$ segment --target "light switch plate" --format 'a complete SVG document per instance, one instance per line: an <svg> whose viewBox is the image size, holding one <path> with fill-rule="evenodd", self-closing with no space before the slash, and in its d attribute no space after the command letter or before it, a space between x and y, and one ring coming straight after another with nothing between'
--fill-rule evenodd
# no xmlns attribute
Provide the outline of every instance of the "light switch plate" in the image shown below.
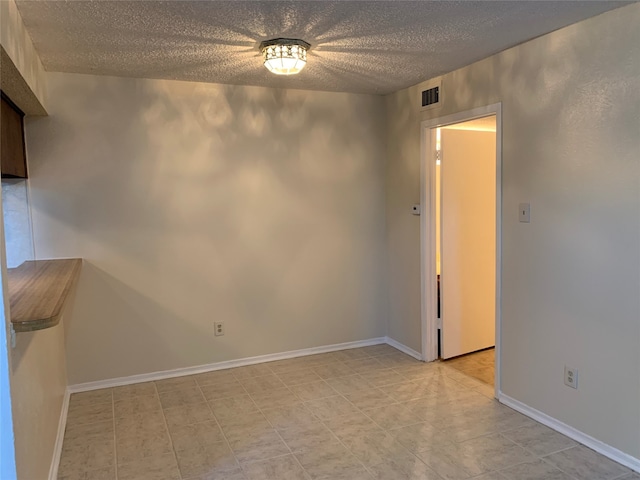
<svg viewBox="0 0 640 480"><path fill-rule="evenodd" d="M519 206L519 221L522 223L530 223L530 204L528 203L520 203Z"/></svg>

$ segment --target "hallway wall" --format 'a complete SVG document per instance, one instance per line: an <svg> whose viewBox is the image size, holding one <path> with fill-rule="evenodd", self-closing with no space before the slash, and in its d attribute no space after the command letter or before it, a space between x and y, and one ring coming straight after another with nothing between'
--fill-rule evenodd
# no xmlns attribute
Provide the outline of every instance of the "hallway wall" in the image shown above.
<svg viewBox="0 0 640 480"><path fill-rule="evenodd" d="M421 347L420 310L420 242L419 219L409 214L409 207L420 199L420 121L501 102L503 115L502 296L502 387L503 393L636 458L640 458L640 253L640 134L640 4L636 3L575 24L495 55L442 77L443 103L440 108L420 112L418 102L421 84L388 96L387 225L390 295L389 336L419 351ZM579 390L566 387L562 381L565 364L579 369ZM531 224L518 223L518 203L531 202Z"/></svg>

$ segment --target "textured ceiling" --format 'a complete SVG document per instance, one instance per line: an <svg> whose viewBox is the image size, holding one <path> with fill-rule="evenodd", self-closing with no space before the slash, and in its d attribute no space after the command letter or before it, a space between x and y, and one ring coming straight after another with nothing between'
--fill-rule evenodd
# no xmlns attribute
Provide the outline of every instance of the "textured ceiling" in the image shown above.
<svg viewBox="0 0 640 480"><path fill-rule="evenodd" d="M23 20L46 69L57 71L148 78L158 78L232 84L380 94L387 94L461 67L532 38L628 3L611 1L233 1L97 1L16 0ZM258 43L276 37L299 38L311 43L307 68L297 76L285 77L272 75L262 66Z"/></svg>

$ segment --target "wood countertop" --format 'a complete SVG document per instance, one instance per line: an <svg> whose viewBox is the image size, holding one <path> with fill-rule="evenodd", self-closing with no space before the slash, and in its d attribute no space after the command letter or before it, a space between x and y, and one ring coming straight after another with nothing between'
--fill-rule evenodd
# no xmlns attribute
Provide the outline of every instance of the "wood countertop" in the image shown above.
<svg viewBox="0 0 640 480"><path fill-rule="evenodd" d="M65 302L77 280L81 269L82 259L70 259L38 260L25 262L16 268L8 269L8 282L11 322L16 332L28 332L53 327L59 323Z"/></svg>

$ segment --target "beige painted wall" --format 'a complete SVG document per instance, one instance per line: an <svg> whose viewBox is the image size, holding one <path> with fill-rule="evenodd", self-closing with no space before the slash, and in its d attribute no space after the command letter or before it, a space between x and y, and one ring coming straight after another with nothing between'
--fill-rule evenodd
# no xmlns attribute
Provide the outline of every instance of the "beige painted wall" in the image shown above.
<svg viewBox="0 0 640 480"><path fill-rule="evenodd" d="M15 460L18 480L47 479L49 475L67 381L63 325L39 332L17 334L15 349L8 345L9 369L14 435ZM13 0L2 0L0 4L0 32L2 76L1 87L26 114L45 115L46 87L45 74ZM4 214L5 219L2 237L8 237L8 259L12 267L34 257L28 209L27 181L10 181L3 185L3 198L6 202ZM7 455L11 455L11 448L3 443L2 454L2 478L13 478L9 471ZM3 278L8 260L2 253ZM8 432L2 430L2 443Z"/></svg>
<svg viewBox="0 0 640 480"><path fill-rule="evenodd" d="M490 347L495 344L495 322L496 178L496 132L444 129L441 133L442 164L439 168L442 193L442 272L441 276L442 358L448 358Z"/></svg>
<svg viewBox="0 0 640 480"><path fill-rule="evenodd" d="M15 436L15 451L18 476L18 480L47 479L52 461L64 396L67 385L65 350L64 345L64 328L61 322L58 326L41 331L17 334L16 347L11 350L11 379L13 406L13 417Z"/></svg>
<svg viewBox="0 0 640 480"><path fill-rule="evenodd" d="M251 356L385 336L386 314L384 191L384 101L383 97L50 73L50 116L27 123L27 143L30 154L32 210L36 253L39 258L77 256L86 259L79 283L73 320L66 324L69 380L71 384L198 365ZM213 321L225 321L226 334L220 338L213 335Z"/></svg>
<svg viewBox="0 0 640 480"><path fill-rule="evenodd" d="M64 328L62 323L53 328L35 332L16 334L16 347L9 349L10 361L10 375L15 443L15 451L18 479L47 479L52 461L62 407L67 384ZM28 197L27 193L28 183L22 180L3 180L3 200L4 233L6 240L6 262L9 268L15 267L26 261L34 258Z"/></svg>
<svg viewBox="0 0 640 480"><path fill-rule="evenodd" d="M503 123L503 163L502 392L638 458L640 454L640 258L640 135L640 4L633 4L566 28L508 50L442 77L444 100L441 109L418 112L419 85L388 96L387 232L389 249L390 309L389 336L419 351L420 347L420 239L418 218L407 214L411 205L419 200L420 121L502 101ZM570 389L563 384L564 364L579 368L579 390ZM531 224L519 224L517 212L519 202L531 202Z"/></svg>

